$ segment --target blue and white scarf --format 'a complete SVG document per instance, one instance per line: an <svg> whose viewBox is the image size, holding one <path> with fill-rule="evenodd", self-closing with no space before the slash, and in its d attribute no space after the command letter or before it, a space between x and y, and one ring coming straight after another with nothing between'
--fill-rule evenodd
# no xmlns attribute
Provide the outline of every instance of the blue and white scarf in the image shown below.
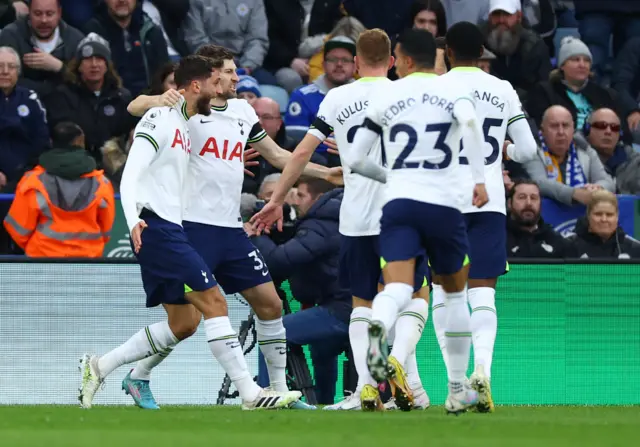
<svg viewBox="0 0 640 447"><path fill-rule="evenodd" d="M582 167L579 161L574 142L572 141L567 155L566 168L566 178L564 179L558 162L555 156L551 154L545 142L542 132L539 132L539 138L544 156L543 160L547 174L547 178L574 187L583 187L588 183Z"/></svg>

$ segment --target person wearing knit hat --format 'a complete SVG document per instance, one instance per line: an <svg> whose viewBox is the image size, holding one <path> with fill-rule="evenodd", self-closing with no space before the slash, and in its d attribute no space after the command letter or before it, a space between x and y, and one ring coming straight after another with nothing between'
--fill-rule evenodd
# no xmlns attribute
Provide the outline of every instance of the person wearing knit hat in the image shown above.
<svg viewBox="0 0 640 447"><path fill-rule="evenodd" d="M243 75L239 76L239 80L236 86L236 91L238 98L247 100L251 105L258 98L262 97L259 85L257 81L253 76Z"/></svg>
<svg viewBox="0 0 640 447"><path fill-rule="evenodd" d="M76 58L80 61L86 58L94 57L99 57L103 59L107 62L111 62L111 52L108 42L96 33L90 33L79 42L76 52Z"/></svg>
<svg viewBox="0 0 640 447"><path fill-rule="evenodd" d="M589 69L592 61L592 55L586 44L579 39L573 36L567 36L562 39L558 56L558 67L561 68L568 59L583 56L587 61L588 59Z"/></svg>

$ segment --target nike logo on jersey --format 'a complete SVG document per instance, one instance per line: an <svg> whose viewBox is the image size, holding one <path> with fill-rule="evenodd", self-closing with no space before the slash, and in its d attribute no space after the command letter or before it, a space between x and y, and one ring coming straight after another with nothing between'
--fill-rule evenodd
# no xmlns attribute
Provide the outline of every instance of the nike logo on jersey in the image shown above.
<svg viewBox="0 0 640 447"><path fill-rule="evenodd" d="M214 122L212 121L206 121L202 119L200 121L201 124L210 123Z"/></svg>

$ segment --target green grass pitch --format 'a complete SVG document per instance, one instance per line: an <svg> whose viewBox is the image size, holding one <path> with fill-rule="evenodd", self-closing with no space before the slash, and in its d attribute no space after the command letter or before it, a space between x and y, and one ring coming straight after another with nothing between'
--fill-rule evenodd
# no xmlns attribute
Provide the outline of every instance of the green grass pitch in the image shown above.
<svg viewBox="0 0 640 447"><path fill-rule="evenodd" d="M145 411L130 407L96 407L88 411L69 406L0 406L0 446L13 447L102 447L185 447L206 446L227 447L242 446L281 447L294 446L298 447L423 446L507 447L628 446L638 445L638 430L640 426L640 407L498 407L496 413L490 415L469 413L457 417L445 415L441 406L424 411L407 413L395 412L377 413L280 410L246 412L237 407L165 407L158 411Z"/></svg>

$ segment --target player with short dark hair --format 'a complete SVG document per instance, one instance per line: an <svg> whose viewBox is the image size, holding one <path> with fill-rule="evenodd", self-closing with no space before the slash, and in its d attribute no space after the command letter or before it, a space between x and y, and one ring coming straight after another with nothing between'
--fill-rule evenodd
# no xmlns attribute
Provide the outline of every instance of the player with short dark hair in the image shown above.
<svg viewBox="0 0 640 447"><path fill-rule="evenodd" d="M486 186L490 199L487 205L480 209L471 205L471 192L472 186L468 156L469 149L463 148L460 158L460 170L465 173L462 178L466 200L462 212L464 216L470 248L470 264L467 296L471 311L471 321L475 368L470 380L479 395L478 411L491 412L494 408L490 384L492 355L497 331L497 317L495 303L495 289L498 277L508 270L506 254L506 211L502 167L503 151L516 162L524 162L536 155L536 146L532 133L526 120L517 94L510 84L482 71L477 64L483 53L483 35L477 26L469 22L457 22L446 32L446 53L452 69L442 77L472 89L476 105L476 112L484 133L482 148L471 148L483 152ZM434 328L446 363L448 362L446 329L447 313L441 279L435 274L433 290L432 308ZM514 139L516 146L505 140L507 131Z"/></svg>

